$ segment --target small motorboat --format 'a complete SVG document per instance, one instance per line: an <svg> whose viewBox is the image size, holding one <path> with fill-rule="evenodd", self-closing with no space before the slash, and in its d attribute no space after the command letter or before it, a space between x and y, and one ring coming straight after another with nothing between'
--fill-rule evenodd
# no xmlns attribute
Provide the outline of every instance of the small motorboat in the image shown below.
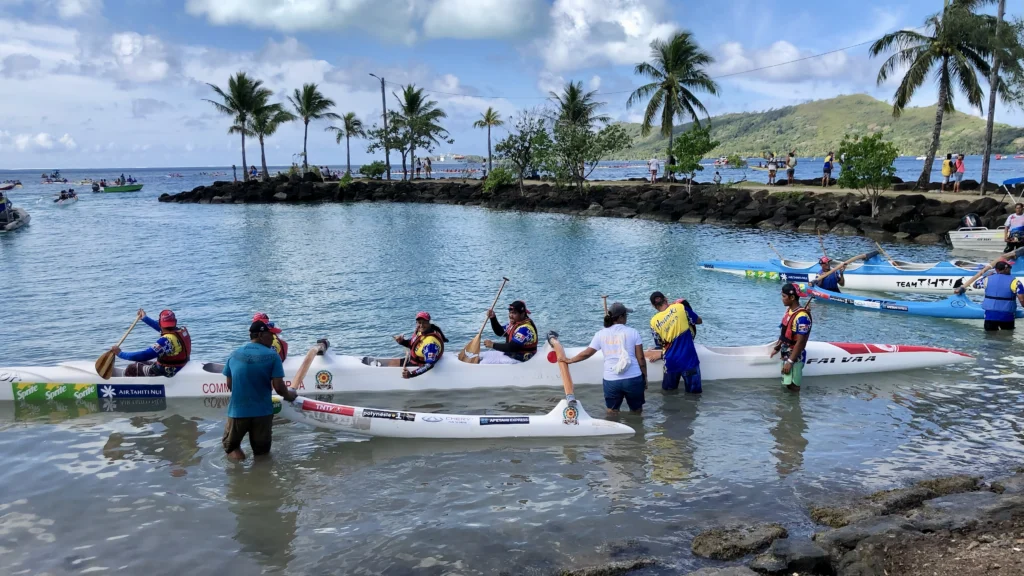
<svg viewBox="0 0 1024 576"><path fill-rule="evenodd" d="M120 193L135 192L139 191L143 188L143 184L129 184L127 185L116 186L96 187L94 186L93 192L112 193Z"/></svg>
<svg viewBox="0 0 1024 576"><path fill-rule="evenodd" d="M23 209L19 207L14 207L12 210L16 217L11 221L5 223L3 220L0 220L0 232L11 232L29 224L31 219L30 215ZM0 397L2 397L2 392L0 392Z"/></svg>
<svg viewBox="0 0 1024 576"><path fill-rule="evenodd" d="M15 183L13 182L8 182L4 183L0 183L0 191L6 191L11 190L15 188Z"/></svg>

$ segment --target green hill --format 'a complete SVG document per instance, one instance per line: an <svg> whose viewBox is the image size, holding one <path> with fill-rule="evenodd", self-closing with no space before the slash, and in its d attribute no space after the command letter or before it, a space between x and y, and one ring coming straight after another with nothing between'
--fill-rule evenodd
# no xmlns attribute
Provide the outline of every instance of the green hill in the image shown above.
<svg viewBox="0 0 1024 576"><path fill-rule="evenodd" d="M783 154L795 148L799 156L821 156L837 147L845 134L856 135L882 131L885 139L897 143L902 155L913 156L925 154L930 143L935 114L934 106L907 108L898 120L892 117L892 105L862 94L816 101L762 112L727 114L711 118L712 134L722 144L713 152L715 156L736 153L742 156L759 157L765 150ZM943 122L940 151L961 152L968 154L982 154L985 124L983 119L960 112L946 115ZM656 132L647 138L640 137L640 124L622 123L627 132L634 137L634 145L614 156L620 159L644 159L665 154L667 141ZM1013 153L1024 148L1024 128L996 123L993 142L995 153ZM675 129L675 134L689 129L689 123Z"/></svg>

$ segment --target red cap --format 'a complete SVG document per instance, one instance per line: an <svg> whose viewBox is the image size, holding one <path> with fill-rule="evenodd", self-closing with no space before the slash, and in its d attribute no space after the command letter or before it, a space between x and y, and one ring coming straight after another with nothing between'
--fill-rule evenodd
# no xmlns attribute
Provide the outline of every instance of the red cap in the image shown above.
<svg viewBox="0 0 1024 576"><path fill-rule="evenodd" d="M171 328L176 327L177 323L175 314L170 310L162 310L159 316L159 324L161 328Z"/></svg>
<svg viewBox="0 0 1024 576"><path fill-rule="evenodd" d="M819 263L825 264L823 263L829 263L832 261L829 257L825 256L824 256L819 259Z"/></svg>
<svg viewBox="0 0 1024 576"><path fill-rule="evenodd" d="M431 317L429 313L424 311L422 311L416 314L416 320L423 319L429 322L431 321Z"/></svg>
<svg viewBox="0 0 1024 576"><path fill-rule="evenodd" d="M259 321L265 323L268 327L270 332L274 334L279 334L282 330L276 327L273 322L270 321L268 315L263 312L256 312L253 317L253 322Z"/></svg>

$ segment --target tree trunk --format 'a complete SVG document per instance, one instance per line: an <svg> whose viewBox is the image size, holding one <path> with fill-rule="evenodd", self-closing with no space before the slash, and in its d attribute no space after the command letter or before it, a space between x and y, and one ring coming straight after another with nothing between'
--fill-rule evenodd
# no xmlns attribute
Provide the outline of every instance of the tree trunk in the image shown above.
<svg viewBox="0 0 1024 576"><path fill-rule="evenodd" d="M491 127L492 126L488 125L488 173L493 171L492 163L491 140Z"/></svg>
<svg viewBox="0 0 1024 576"><path fill-rule="evenodd" d="M409 165L410 171L409 178L411 182L415 174L414 172L415 166L415 150L414 145L410 145L409 154Z"/></svg>
<svg viewBox="0 0 1024 576"><path fill-rule="evenodd" d="M264 137L261 135L259 139L261 150L261 157L263 173L263 180L265 181L269 178L269 174L265 156Z"/></svg>
<svg viewBox="0 0 1024 576"><path fill-rule="evenodd" d="M241 146L243 162L243 182L247 182L249 178L248 174L249 174L247 161L246 157L245 142L245 134L241 132Z"/></svg>
<svg viewBox="0 0 1024 576"><path fill-rule="evenodd" d="M400 148L400 152L402 157L402 165L403 169L402 180L406 180L408 173L406 161L407 160L408 152L405 148Z"/></svg>
<svg viewBox="0 0 1024 576"><path fill-rule="evenodd" d="M948 95L945 89L948 83L948 57L943 58L939 92L932 137L932 142L917 183L917 188L927 192L929 184L936 153L939 147L944 111L947 101Z"/></svg>
<svg viewBox="0 0 1024 576"><path fill-rule="evenodd" d="M350 137L346 132L346 158L347 172L351 177L351 170L350 149Z"/></svg>
<svg viewBox="0 0 1024 576"><path fill-rule="evenodd" d="M667 156L666 161L666 176L669 172L669 160L673 154L672 155L672 150L674 137L672 125L669 129L670 134L668 144ZM688 190L689 193L689 187Z"/></svg>
<svg viewBox="0 0 1024 576"><path fill-rule="evenodd" d="M996 87L998 83L1000 63L998 57L998 51L993 54L993 64L989 80L990 87L989 102L989 108L987 116L983 158L980 188L982 197L986 193L985 189L988 181L994 126L995 109L997 101L997 92ZM996 34L997 38L1003 21L1005 8L1005 0L999 0L997 14Z"/></svg>
<svg viewBox="0 0 1024 576"><path fill-rule="evenodd" d="M307 119L304 123L304 133L303 156L303 162L304 172L308 171L308 159L307 150L308 128L309 120Z"/></svg>

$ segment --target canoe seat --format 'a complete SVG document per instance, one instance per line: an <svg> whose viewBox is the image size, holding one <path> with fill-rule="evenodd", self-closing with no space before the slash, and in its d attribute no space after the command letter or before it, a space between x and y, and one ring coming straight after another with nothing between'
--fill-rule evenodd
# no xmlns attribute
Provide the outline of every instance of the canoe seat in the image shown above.
<svg viewBox="0 0 1024 576"><path fill-rule="evenodd" d="M202 367L204 371L217 374L222 374L225 364L221 363L208 362L204 363Z"/></svg>

